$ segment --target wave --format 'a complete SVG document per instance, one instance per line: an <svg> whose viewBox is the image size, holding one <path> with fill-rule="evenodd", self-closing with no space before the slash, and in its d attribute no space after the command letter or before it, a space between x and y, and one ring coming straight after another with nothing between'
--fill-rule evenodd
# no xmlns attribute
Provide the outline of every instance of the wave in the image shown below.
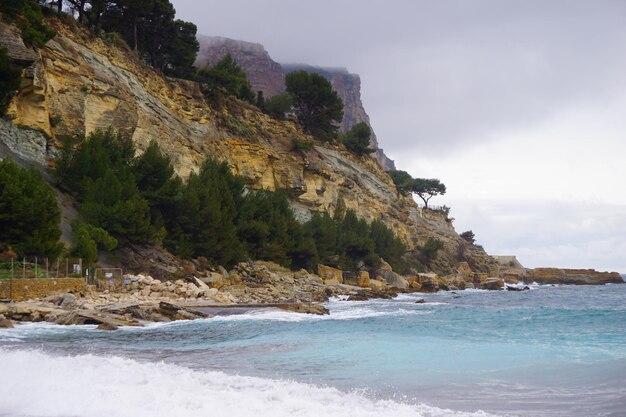
<svg viewBox="0 0 626 417"><path fill-rule="evenodd" d="M386 400L372 400L358 393L344 393L336 389L294 382L231 375L214 371L197 371L175 365L162 363L143 363L124 358L88 355L70 356L55 356L40 351L0 349L0 361L6 381L11 381L10 394L0 396L0 416L25 417L56 417L65 416L100 417L166 417L227 416L232 417L256 415L317 417L332 416L348 416L371 417L379 416L446 417L487 417L493 415L483 412L462 412L442 409L421 404L409 404Z"/></svg>
<svg viewBox="0 0 626 417"><path fill-rule="evenodd" d="M359 320L367 318L390 316L404 316L430 314L433 312L416 309L410 309L400 308L389 311L378 311L370 305L357 305L358 302L341 302L350 304L349 308L337 308L331 305L331 314L322 316L321 315L301 314L275 309L266 308L255 310L242 314L226 316L217 316L209 320L222 321L232 321L261 320L291 322L319 321L326 320L334 320L338 321L349 320Z"/></svg>

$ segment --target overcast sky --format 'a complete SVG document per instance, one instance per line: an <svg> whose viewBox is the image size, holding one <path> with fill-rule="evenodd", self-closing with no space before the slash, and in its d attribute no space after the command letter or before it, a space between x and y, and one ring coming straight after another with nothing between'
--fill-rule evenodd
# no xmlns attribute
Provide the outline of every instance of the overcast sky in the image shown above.
<svg viewBox="0 0 626 417"><path fill-rule="evenodd" d="M478 242L491 254L516 255L525 266L589 267L626 273L626 49L626 0L465 0L429 1L407 0L318 0L311 2L288 0L231 0L227 2L187 0L173 0L179 18L197 23L199 33L262 43L275 61L347 68L361 76L363 101L381 145L398 166L416 176L441 178L449 192L434 203L450 205L457 231L474 230Z"/></svg>

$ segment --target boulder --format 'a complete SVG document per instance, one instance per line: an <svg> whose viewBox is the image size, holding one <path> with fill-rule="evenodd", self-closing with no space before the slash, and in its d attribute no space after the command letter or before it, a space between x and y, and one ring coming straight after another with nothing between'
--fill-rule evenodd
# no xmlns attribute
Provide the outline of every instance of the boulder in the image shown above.
<svg viewBox="0 0 626 417"><path fill-rule="evenodd" d="M321 315L326 315L330 314L327 308L319 304L297 303L291 304L283 304L277 305L280 309L299 313Z"/></svg>
<svg viewBox="0 0 626 417"><path fill-rule="evenodd" d="M386 282L390 286L399 289L404 290L409 288L409 282L405 278L389 269L380 269L376 271L376 277L382 281Z"/></svg>
<svg viewBox="0 0 626 417"><path fill-rule="evenodd" d="M57 306L58 304L61 308L68 309L74 309L78 307L77 298L73 294L67 293L63 295L62 295L58 301Z"/></svg>
<svg viewBox="0 0 626 417"><path fill-rule="evenodd" d="M324 284L330 285L335 284L343 284L343 271L338 269L327 266L326 265L318 264L317 268L317 272L321 279L323 280Z"/></svg>
<svg viewBox="0 0 626 417"><path fill-rule="evenodd" d="M385 283L382 282L382 281L375 279L370 279L369 283L369 287L373 290L378 291L384 290L386 287Z"/></svg>
<svg viewBox="0 0 626 417"><path fill-rule="evenodd" d="M530 287L526 286L522 287L511 286L507 285L506 288L507 291L523 291L530 290Z"/></svg>
<svg viewBox="0 0 626 417"><path fill-rule="evenodd" d="M103 323L97 326L97 330L101 330L110 331L118 330L118 326L116 326L110 323Z"/></svg>
<svg viewBox="0 0 626 417"><path fill-rule="evenodd" d="M13 328L13 322L5 317L4 315L0 315L0 329L5 328L3 329L9 328Z"/></svg>
<svg viewBox="0 0 626 417"><path fill-rule="evenodd" d="M391 299L397 296L397 292L388 290L379 291L369 290L360 290L358 293L350 295L346 301L363 301L371 299Z"/></svg>
<svg viewBox="0 0 626 417"><path fill-rule="evenodd" d="M419 273L418 276L420 281L421 287L421 292L435 292L440 289L438 276L434 273Z"/></svg>
<svg viewBox="0 0 626 417"><path fill-rule="evenodd" d="M112 327L129 326L141 326L136 320L128 320L126 317L98 312L81 310L59 315L56 318L55 323L63 325L78 325L93 324L98 325L105 324Z"/></svg>
<svg viewBox="0 0 626 417"><path fill-rule="evenodd" d="M423 304L425 303L425 299L421 298L419 299L418 299L414 302L418 304Z"/></svg>
<svg viewBox="0 0 626 417"><path fill-rule="evenodd" d="M356 272L343 272L343 280L344 284L365 288L369 287L369 283L370 279L368 271L358 271Z"/></svg>
<svg viewBox="0 0 626 417"><path fill-rule="evenodd" d="M210 272L204 277L200 277L199 280L206 284L210 287L219 289L225 285L225 280L223 275L219 273L215 272Z"/></svg>
<svg viewBox="0 0 626 417"><path fill-rule="evenodd" d="M210 316L202 312L184 308L177 305L165 302L159 302L158 313L172 320L192 320L198 318L205 318Z"/></svg>
<svg viewBox="0 0 626 417"><path fill-rule="evenodd" d="M488 278L481 282L481 286L483 289L490 290L502 290L504 287L504 281L500 278Z"/></svg>
<svg viewBox="0 0 626 417"><path fill-rule="evenodd" d="M467 282L472 281L473 277L473 272L471 268L467 262L460 262L457 271L458 276L464 281Z"/></svg>

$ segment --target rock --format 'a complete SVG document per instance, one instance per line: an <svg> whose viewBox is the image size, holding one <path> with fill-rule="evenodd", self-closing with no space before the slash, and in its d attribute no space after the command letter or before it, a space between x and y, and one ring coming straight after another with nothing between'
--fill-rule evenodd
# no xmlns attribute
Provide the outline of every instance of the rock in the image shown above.
<svg viewBox="0 0 626 417"><path fill-rule="evenodd" d="M425 299L421 298L419 300L418 298L415 302L415 303L420 304L421 304L425 303Z"/></svg>
<svg viewBox="0 0 626 417"><path fill-rule="evenodd" d="M482 280L481 286L483 289L492 290L502 290L504 287L504 281L500 278L488 278L483 281Z"/></svg>
<svg viewBox="0 0 626 417"><path fill-rule="evenodd" d="M397 292L390 290L379 291L369 290L362 290L357 293L350 295L346 301L363 301L371 299L391 299L397 297Z"/></svg>
<svg viewBox="0 0 626 417"><path fill-rule="evenodd" d="M207 276L204 277L200 277L199 280L206 284L211 288L215 288L219 289L225 285L225 280L221 273L214 272L209 272Z"/></svg>
<svg viewBox="0 0 626 417"><path fill-rule="evenodd" d="M355 272L343 272L343 280L344 284L348 285L357 286L363 288L369 287L370 278L368 271L359 271Z"/></svg>
<svg viewBox="0 0 626 417"><path fill-rule="evenodd" d="M369 287L373 290L377 291L381 291L385 289L386 287L385 283L382 282L382 281L375 279L370 279L369 283Z"/></svg>
<svg viewBox="0 0 626 417"><path fill-rule="evenodd" d="M320 277L326 285L339 284L343 284L343 271L338 269L327 266L326 265L318 264L317 268L317 272Z"/></svg>
<svg viewBox="0 0 626 417"><path fill-rule="evenodd" d="M375 274L376 278L387 283L391 287L399 289L404 290L409 288L409 282L404 278L400 275L388 269L378 269Z"/></svg>
<svg viewBox="0 0 626 417"><path fill-rule="evenodd" d="M522 287L511 286L507 285L506 288L507 291L523 291L530 290L530 287L526 286Z"/></svg>
<svg viewBox="0 0 626 417"><path fill-rule="evenodd" d="M439 290L439 279L437 274L431 273L419 273L418 275L421 285L421 292L435 292Z"/></svg>
<svg viewBox="0 0 626 417"><path fill-rule="evenodd" d="M13 328L14 326L12 321L8 319L3 315L0 314L0 329L5 328L3 329L9 328Z"/></svg>
<svg viewBox="0 0 626 417"><path fill-rule="evenodd" d="M125 317L99 312L81 310L70 312L56 316L55 323L63 325L78 325L93 324L98 325L105 324L112 327L129 326L141 326L138 322L126 319Z"/></svg>
<svg viewBox="0 0 626 417"><path fill-rule="evenodd" d="M177 305L165 302L159 302L158 312L171 320L192 320L198 318L205 318L210 317L209 315L201 312L181 307Z"/></svg>
<svg viewBox="0 0 626 417"><path fill-rule="evenodd" d="M279 308L284 310L289 311L300 313L320 315L326 315L330 314L328 309L323 306L319 304L317 304L293 303L295 304L284 304L278 305Z"/></svg>
<svg viewBox="0 0 626 417"><path fill-rule="evenodd" d="M473 277L473 272L470 267L468 263L464 261L465 262L460 262L458 267L457 269L457 273L458 275L463 281L468 282L472 281Z"/></svg>
<svg viewBox="0 0 626 417"><path fill-rule="evenodd" d="M383 259L381 259L381 264L379 268L381 270L385 270L392 271L392 268L390 264L388 263Z"/></svg>
<svg viewBox="0 0 626 417"><path fill-rule="evenodd" d="M465 289L474 289L475 287L473 283L471 282L466 282L466 286Z"/></svg>
<svg viewBox="0 0 626 417"><path fill-rule="evenodd" d="M59 300L57 304L58 305L62 308L67 309L74 309L78 307L77 299L75 295L69 293L65 293L67 294L62 295Z"/></svg>
<svg viewBox="0 0 626 417"><path fill-rule="evenodd" d="M118 326L116 326L110 323L103 323L97 326L97 330L104 330L109 331L118 330Z"/></svg>

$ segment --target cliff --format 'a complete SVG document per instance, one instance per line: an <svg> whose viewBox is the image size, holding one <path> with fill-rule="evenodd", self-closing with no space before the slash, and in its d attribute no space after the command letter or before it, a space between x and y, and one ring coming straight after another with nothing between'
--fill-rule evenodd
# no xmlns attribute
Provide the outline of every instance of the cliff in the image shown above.
<svg viewBox="0 0 626 417"><path fill-rule="evenodd" d="M37 53L37 59L25 70L21 90L11 103L9 114L12 121L0 120L1 142L14 153L29 161L45 165L51 162L63 138L85 135L97 129L116 128L131 135L140 153L154 139L171 158L178 174L185 178L208 156L226 160L236 174L243 175L252 189L285 188L300 219L307 219L313 211L334 211L339 199L367 220L381 219L389 226L412 248L422 244L430 237L437 237L445 243L432 269L445 273L453 273L459 260L466 260L476 269L488 271L493 269L494 261L479 248L466 246L444 214L419 209L411 198L399 196L389 177L373 159L356 157L341 147L328 144L317 144L311 151L303 153L292 151L292 139L309 140L293 122L278 122L261 113L254 107L233 99L220 111L207 106L197 85L191 82L165 78L144 64L123 45L114 45L79 29L66 26L55 20L50 20L58 35Z"/></svg>
<svg viewBox="0 0 626 417"><path fill-rule="evenodd" d="M229 53L245 71L252 85L254 91L262 91L267 98L285 91L284 74L298 70L304 70L317 73L327 78L344 103L344 117L341 123L340 130L346 132L357 123L364 122L371 126L369 117L364 108L361 98L361 83L358 75L349 73L345 68L324 68L301 64L280 64L274 61L262 45L248 42L220 37L198 36L200 48L195 65L200 66L213 65ZM394 162L386 156L379 146L376 135L372 129L371 146L378 150L374 155L376 159L385 170L395 169Z"/></svg>
<svg viewBox="0 0 626 417"><path fill-rule="evenodd" d="M529 271L526 281L531 282L536 282L540 284L562 284L585 285L598 285L610 283L622 283L624 282L620 274L616 272L599 272L593 269L568 269L546 268L536 268Z"/></svg>

